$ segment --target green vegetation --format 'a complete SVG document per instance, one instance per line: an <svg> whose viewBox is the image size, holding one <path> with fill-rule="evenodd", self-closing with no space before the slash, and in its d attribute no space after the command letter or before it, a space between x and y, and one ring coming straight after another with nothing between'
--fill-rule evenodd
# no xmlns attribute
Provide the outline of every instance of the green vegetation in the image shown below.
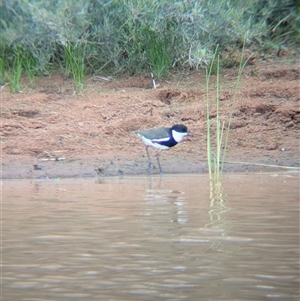
<svg viewBox="0 0 300 301"><path fill-rule="evenodd" d="M22 69L33 86L36 72L49 73L62 67L73 78L77 90L82 90L84 74L97 74L106 73L115 74L126 73L132 75L149 71L149 66L157 78L174 69L179 68L207 68L213 57L213 51L218 43L220 53L229 46L233 48L240 48L246 36L246 47L253 46L265 49L284 47L296 47L300 41L300 33L299 0L270 0L266 1L254 0L245 1L241 0L176 1L164 0L157 1L149 0L113 0L109 1L79 0L53 1L25 0L16 1L4 0L0 3L1 18L0 27L0 64L1 80L8 81L15 86L11 91L18 91Z"/></svg>
<svg viewBox="0 0 300 301"><path fill-rule="evenodd" d="M26 51L19 49L18 51L20 56L22 68L23 68L29 80L30 85L33 86L34 86L35 83L36 67L37 66L36 61L32 55L27 51Z"/></svg>
<svg viewBox="0 0 300 301"><path fill-rule="evenodd" d="M5 50L5 46L2 46L0 52L1 53L0 60L0 84L3 84L6 80L7 76L6 74L8 68L9 70L9 66L6 65L6 62L5 57L6 59Z"/></svg>
<svg viewBox="0 0 300 301"><path fill-rule="evenodd" d="M84 65L85 50L86 44L82 47L78 46L75 46L71 44L67 44L64 48L64 53L65 69L66 75L70 76L71 75L74 81L77 92L81 92L83 88L83 83L85 72L85 63Z"/></svg>
<svg viewBox="0 0 300 301"><path fill-rule="evenodd" d="M31 54L31 53L21 48L10 49L5 45L1 45L0 52L1 53L0 60L0 83L9 82L11 92L15 93L20 90L21 78L22 73L24 72L29 80L29 84L33 87L35 82L34 78L37 71L37 65L36 61Z"/></svg>
<svg viewBox="0 0 300 301"><path fill-rule="evenodd" d="M163 38L157 37L154 31L147 30L145 33L145 37L146 37L148 41L145 41L146 47L145 51L146 53L147 62L154 73L158 78L162 76L171 66L172 51L169 46L169 44L165 37Z"/></svg>
<svg viewBox="0 0 300 301"><path fill-rule="evenodd" d="M223 207L224 203L223 196L222 178L229 138L230 126L236 99L236 96L239 89L242 73L248 59L244 61L245 40L244 42L240 60L239 69L236 82L233 93L229 118L225 128L225 120L221 121L220 114L220 59L218 54L218 44L212 58L210 66L206 70L206 139L207 147L206 145L207 155L208 171L210 183L210 192L211 206L219 206ZM215 126L213 127L211 122L212 102L210 98L210 80L214 68L216 68L216 81L214 86L215 94ZM212 146L212 139L214 133L215 139L215 147ZM214 127L216 132L213 132Z"/></svg>
<svg viewBox="0 0 300 301"><path fill-rule="evenodd" d="M12 65L9 72L8 71L8 76L10 87L12 93L19 92L20 88L20 81L22 73L22 61L20 53L17 53L15 57L14 58Z"/></svg>
<svg viewBox="0 0 300 301"><path fill-rule="evenodd" d="M210 106L211 108L210 97L210 80L216 56L218 49L218 45L215 52L214 52L210 66L206 71L206 117L207 139L207 156L208 164L209 176L211 183L218 186L221 182L222 171L221 166L222 147L224 128L224 121L221 123L219 112L220 102L219 98L220 88L220 83L219 79L220 71L220 67L219 56L217 56L216 71L215 95L216 117L215 133L216 137L216 146L213 152L212 145L212 133L211 122L210 118L211 113ZM230 123L229 121L228 128L228 133L229 131ZM227 140L225 144L225 150L226 146Z"/></svg>
<svg viewBox="0 0 300 301"><path fill-rule="evenodd" d="M218 46L217 46L212 58L210 66L206 71L206 117L207 139L207 158L208 162L209 178L211 182L211 186L215 188L218 195L222 184L222 177L228 144L230 128L231 122L236 101L237 93L239 89L242 72L250 57L244 60L245 43L244 42L242 50L237 78L233 92L231 107L227 124L225 128L225 121L221 121L219 111L220 113L220 97L219 99L220 92L220 62L218 54L217 56L218 51ZM216 120L215 129L215 149L212 148L212 137L211 114L210 87L210 80L213 68L216 68L215 97L215 122ZM216 56L218 61L215 64Z"/></svg>

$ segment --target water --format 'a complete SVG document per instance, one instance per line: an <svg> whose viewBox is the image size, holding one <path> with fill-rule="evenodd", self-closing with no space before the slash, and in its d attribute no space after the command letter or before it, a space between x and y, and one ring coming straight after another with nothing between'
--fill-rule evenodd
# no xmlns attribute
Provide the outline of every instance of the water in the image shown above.
<svg viewBox="0 0 300 301"><path fill-rule="evenodd" d="M223 196L218 200L211 200L207 176L183 175L156 177L136 177L93 179L35 180L7 180L2 183L2 279L1 300L119 300L283 300L299 300L299 175L291 174L226 175L223 184Z"/></svg>

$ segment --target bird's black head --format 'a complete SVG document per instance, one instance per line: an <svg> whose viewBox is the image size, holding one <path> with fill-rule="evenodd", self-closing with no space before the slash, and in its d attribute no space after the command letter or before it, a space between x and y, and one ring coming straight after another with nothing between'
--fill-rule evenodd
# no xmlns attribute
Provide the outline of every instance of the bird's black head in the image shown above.
<svg viewBox="0 0 300 301"><path fill-rule="evenodd" d="M188 130L186 126L182 124L176 124L172 126L171 130L173 130L180 133L188 133Z"/></svg>

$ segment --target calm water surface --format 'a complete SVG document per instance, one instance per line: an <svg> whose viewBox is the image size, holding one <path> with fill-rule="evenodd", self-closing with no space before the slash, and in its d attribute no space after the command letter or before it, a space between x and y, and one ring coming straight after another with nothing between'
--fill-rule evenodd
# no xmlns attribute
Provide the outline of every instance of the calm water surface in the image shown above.
<svg viewBox="0 0 300 301"><path fill-rule="evenodd" d="M222 195L219 199L212 200L207 175L177 175L158 177L135 177L90 179L36 180L8 180L2 182L2 300L26 300L30 301L67 300L221 300L299 300L299 178L297 173L271 174L249 175L224 175Z"/></svg>

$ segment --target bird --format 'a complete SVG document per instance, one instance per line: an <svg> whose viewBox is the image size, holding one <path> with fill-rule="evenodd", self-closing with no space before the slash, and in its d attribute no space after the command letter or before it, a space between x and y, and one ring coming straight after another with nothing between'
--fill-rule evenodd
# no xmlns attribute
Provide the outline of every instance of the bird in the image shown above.
<svg viewBox="0 0 300 301"><path fill-rule="evenodd" d="M1 90L9 83L4 83L3 85L1 82L0 86L0 90Z"/></svg>
<svg viewBox="0 0 300 301"><path fill-rule="evenodd" d="M146 148L148 159L148 167L147 171L150 172L152 164L149 154L148 147L150 146L159 150L156 155L159 168L161 174L163 174L161 166L159 159L159 154L160 150L165 150L170 148L176 145L180 142L187 136L193 136L188 130L186 126L182 124L176 124L169 128L165 127L147 129L149 130L134 131L134 133L140 137L146 146Z"/></svg>

